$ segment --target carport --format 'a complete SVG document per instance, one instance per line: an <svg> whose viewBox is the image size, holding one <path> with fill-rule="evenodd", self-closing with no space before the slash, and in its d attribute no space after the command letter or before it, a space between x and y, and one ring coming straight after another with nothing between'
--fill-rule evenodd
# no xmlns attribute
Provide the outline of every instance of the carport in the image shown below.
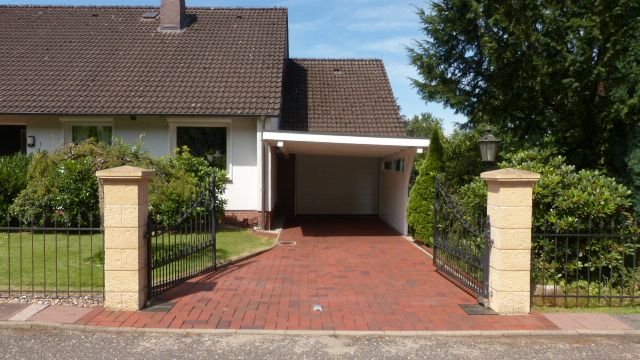
<svg viewBox="0 0 640 360"><path fill-rule="evenodd" d="M403 235L407 233L406 210L410 177L415 155L427 149L429 145L428 139L320 134L290 131L263 131L262 136L265 147L265 199L263 199L264 209L271 213L281 213L289 216L306 215L376 215Z"/></svg>

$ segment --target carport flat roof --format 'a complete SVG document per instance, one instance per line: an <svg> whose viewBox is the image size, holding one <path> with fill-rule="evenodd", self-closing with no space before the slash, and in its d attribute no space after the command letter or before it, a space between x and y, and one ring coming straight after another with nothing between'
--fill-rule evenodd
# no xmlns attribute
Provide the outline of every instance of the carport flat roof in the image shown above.
<svg viewBox="0 0 640 360"><path fill-rule="evenodd" d="M263 131L263 140L270 145L279 147L286 153L317 155L348 156L361 157L382 157L396 153L405 150L411 150L418 151L422 149L428 148L430 143L428 139L414 138L366 136L348 135L322 134L304 132L284 131Z"/></svg>

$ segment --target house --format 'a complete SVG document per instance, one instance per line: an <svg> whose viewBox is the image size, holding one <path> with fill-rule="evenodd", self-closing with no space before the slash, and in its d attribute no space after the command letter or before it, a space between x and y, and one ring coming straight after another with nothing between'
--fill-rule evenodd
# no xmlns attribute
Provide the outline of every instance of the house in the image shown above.
<svg viewBox="0 0 640 360"><path fill-rule="evenodd" d="M227 216L250 224L269 228L274 211L289 215L314 214L377 215L403 234L407 229L405 212L412 161L416 152L428 147L428 140L406 138L402 120L381 60L346 60L300 59L289 58L287 9L278 8L260 9L230 8L185 8L184 0L163 0L160 9L133 7L64 7L0 6L0 153L51 150L65 143L81 141L89 137L108 142L115 137L134 144L144 134L144 144L151 153L159 156L171 153L177 146L185 146L229 171Z"/></svg>

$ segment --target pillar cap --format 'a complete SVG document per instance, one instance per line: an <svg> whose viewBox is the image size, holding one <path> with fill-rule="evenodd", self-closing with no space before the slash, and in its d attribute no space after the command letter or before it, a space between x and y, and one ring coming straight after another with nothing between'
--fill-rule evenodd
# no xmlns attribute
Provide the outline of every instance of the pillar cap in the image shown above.
<svg viewBox="0 0 640 360"><path fill-rule="evenodd" d="M486 181L503 181L526 182L537 182L540 178L540 174L535 172L510 168L500 169L481 173L481 178Z"/></svg>
<svg viewBox="0 0 640 360"><path fill-rule="evenodd" d="M96 176L100 179L139 179L148 178L155 174L154 170L145 169L131 166L123 166L97 171Z"/></svg>

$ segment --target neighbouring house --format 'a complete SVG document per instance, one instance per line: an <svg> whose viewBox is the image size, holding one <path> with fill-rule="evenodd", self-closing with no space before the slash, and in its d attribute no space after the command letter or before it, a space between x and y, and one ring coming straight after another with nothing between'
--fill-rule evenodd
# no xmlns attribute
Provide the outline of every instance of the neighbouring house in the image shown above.
<svg viewBox="0 0 640 360"><path fill-rule="evenodd" d="M252 226L270 227L274 212L287 216L309 214L376 215L402 233L406 233L406 208L410 173L415 153L428 147L428 140L407 138L382 60L296 59L289 57L287 9L279 8L258 9L236 8L185 8L184 0L163 0L160 8L102 7L0 6L0 153L43 151L91 137L110 143L116 137L135 144L142 135L148 151L159 156L168 154L180 146L188 146L195 155L205 156L216 165L227 169L229 176L226 192L228 217Z"/></svg>

